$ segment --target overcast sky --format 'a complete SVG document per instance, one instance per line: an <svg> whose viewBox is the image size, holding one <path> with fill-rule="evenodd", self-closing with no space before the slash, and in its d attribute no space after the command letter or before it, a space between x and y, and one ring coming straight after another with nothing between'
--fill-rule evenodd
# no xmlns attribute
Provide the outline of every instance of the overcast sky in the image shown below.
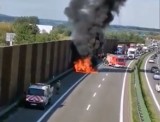
<svg viewBox="0 0 160 122"><path fill-rule="evenodd" d="M0 13L14 16L37 16L40 18L50 19L61 20L67 20L67 18L64 14L64 10L68 5L70 0L0 0ZM124 7L121 8L120 15L115 17L114 22L113 20L112 24L124 25L137 26L152 28L159 28L159 24L160 22L159 17L160 13L159 10L160 4L159 2L160 0L128 0Z"/></svg>

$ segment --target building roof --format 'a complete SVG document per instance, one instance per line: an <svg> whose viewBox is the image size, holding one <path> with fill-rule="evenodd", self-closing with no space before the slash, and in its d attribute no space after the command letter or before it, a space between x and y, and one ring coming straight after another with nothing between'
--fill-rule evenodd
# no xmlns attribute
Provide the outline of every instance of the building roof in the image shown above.
<svg viewBox="0 0 160 122"><path fill-rule="evenodd" d="M39 27L40 33L50 33L53 27L54 26L48 25L37 25L38 29Z"/></svg>

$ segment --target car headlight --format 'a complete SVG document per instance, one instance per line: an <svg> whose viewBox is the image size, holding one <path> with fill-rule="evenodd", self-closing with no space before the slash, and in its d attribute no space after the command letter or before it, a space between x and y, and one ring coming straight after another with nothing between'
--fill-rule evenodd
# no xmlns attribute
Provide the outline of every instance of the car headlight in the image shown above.
<svg viewBox="0 0 160 122"><path fill-rule="evenodd" d="M29 101L29 98L26 98L26 101Z"/></svg>
<svg viewBox="0 0 160 122"><path fill-rule="evenodd" d="M43 98L42 100L41 98L40 102L44 102Z"/></svg>

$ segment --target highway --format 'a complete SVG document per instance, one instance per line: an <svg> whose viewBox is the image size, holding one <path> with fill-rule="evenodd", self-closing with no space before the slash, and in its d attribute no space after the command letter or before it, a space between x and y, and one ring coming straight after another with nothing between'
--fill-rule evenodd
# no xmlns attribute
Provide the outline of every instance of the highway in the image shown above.
<svg viewBox="0 0 160 122"><path fill-rule="evenodd" d="M131 69L119 69L103 66L105 65L100 65L97 73L89 74L89 75L77 73L73 72L67 76L62 80L62 85L61 94L53 96L52 105L48 106L45 111L41 110L28 108L24 108L23 106L19 106L16 110L5 119L4 122L61 122L116 122L130 122L130 111L128 91L128 71ZM128 61L126 64L130 66L133 62Z"/></svg>
<svg viewBox="0 0 160 122"><path fill-rule="evenodd" d="M155 106L155 107L159 113L160 115L160 93L158 93L155 89L155 87L156 83L160 82L160 80L154 80L153 77L153 73L150 72L152 66L156 66L160 68L160 54L158 54L158 56L155 61L155 63L148 63L148 59L149 60L151 55L147 57L146 58L144 68L145 73L145 77L150 93L151 97L152 96Z"/></svg>

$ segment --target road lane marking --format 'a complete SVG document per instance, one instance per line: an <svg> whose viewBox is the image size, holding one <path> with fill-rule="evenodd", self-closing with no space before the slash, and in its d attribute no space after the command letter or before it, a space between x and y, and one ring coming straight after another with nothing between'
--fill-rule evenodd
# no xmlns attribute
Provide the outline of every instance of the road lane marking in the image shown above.
<svg viewBox="0 0 160 122"><path fill-rule="evenodd" d="M105 75L108 76L108 74Z"/></svg>
<svg viewBox="0 0 160 122"><path fill-rule="evenodd" d="M104 81L106 79L104 78L101 80Z"/></svg>
<svg viewBox="0 0 160 122"><path fill-rule="evenodd" d="M124 106L123 108L124 102L124 94L126 81L127 74L127 70L128 70L130 65L132 64L133 60L128 64L126 71L125 69L125 72L123 80L122 90L121 95L120 108L120 114L119 118L120 116L119 122L123 122L123 110Z"/></svg>
<svg viewBox="0 0 160 122"><path fill-rule="evenodd" d="M86 109L88 111L90 109L91 105L89 104Z"/></svg>
<svg viewBox="0 0 160 122"><path fill-rule="evenodd" d="M96 95L96 91L93 95L94 98Z"/></svg>
<svg viewBox="0 0 160 122"><path fill-rule="evenodd" d="M153 91L150 83L148 78L146 70L147 70L147 63L149 59L151 56L149 56L146 61L145 64L145 69L144 67L145 73L145 75L148 86L154 101L159 111L160 111L160 106L157 100Z"/></svg>
<svg viewBox="0 0 160 122"><path fill-rule="evenodd" d="M159 68L160 68L159 62L159 58L160 58L158 55L157 63Z"/></svg>
<svg viewBox="0 0 160 122"><path fill-rule="evenodd" d="M99 89L101 86L101 84L99 84L98 87Z"/></svg>
<svg viewBox="0 0 160 122"><path fill-rule="evenodd" d="M42 115L37 121L38 122L44 121L43 120L55 106L68 94L75 86L85 78L88 74L85 75L81 78L67 90L55 103Z"/></svg>

